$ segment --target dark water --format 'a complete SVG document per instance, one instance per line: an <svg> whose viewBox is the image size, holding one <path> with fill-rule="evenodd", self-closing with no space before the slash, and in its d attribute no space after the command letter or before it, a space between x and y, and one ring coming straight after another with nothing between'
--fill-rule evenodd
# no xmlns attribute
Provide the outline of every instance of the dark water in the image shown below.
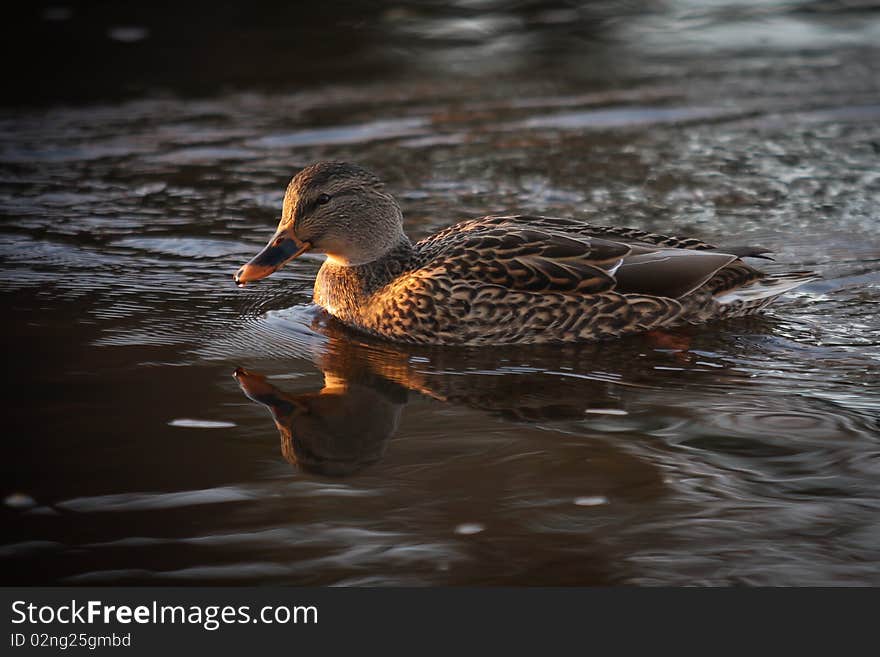
<svg viewBox="0 0 880 657"><path fill-rule="evenodd" d="M218 9L189 44L183 22L152 12L124 15L72 5L33 15L20 30L81 44L41 85L30 78L0 112L0 246L7 369L2 467L2 583L575 584L880 584L880 16L865 3L678 3L521 4L514 12L491 2L405 8L381 3L330 18L318 11L270 20ZM420 237L462 218L519 209L772 247L778 257L768 270L813 268L824 277L779 301L763 316L662 335L570 348L414 349L373 342L341 330L309 301L318 259L303 258L263 283L237 290L230 275L266 241L278 217L284 185L299 166L325 158L352 159L379 172L402 203L411 237ZM100 60L106 69L75 78L77 67ZM333 39L317 39L313 28L337 24Z"/></svg>

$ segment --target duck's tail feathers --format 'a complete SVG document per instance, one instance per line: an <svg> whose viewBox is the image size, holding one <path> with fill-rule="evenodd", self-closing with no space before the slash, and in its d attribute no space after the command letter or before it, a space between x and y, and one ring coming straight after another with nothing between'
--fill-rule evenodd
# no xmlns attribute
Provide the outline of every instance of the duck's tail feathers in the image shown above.
<svg viewBox="0 0 880 657"><path fill-rule="evenodd" d="M718 247L715 251L722 253L728 253L743 258L747 257L763 259L772 261L774 260L771 256L767 255L773 251L762 247L752 246L734 246L732 247Z"/></svg>
<svg viewBox="0 0 880 657"><path fill-rule="evenodd" d="M763 301L767 302L780 295L807 283L822 278L814 272L808 271L796 271L782 274L770 274L741 287L726 291L716 296L714 301L723 305L729 305L741 303L750 305L755 302Z"/></svg>

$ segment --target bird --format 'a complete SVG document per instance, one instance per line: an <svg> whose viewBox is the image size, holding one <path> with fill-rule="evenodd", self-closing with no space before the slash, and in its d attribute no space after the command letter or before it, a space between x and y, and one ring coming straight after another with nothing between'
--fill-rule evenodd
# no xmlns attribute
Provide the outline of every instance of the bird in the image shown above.
<svg viewBox="0 0 880 657"><path fill-rule="evenodd" d="M757 313L782 294L819 277L811 271L768 274L746 263L743 258L767 258L768 249L757 247L717 247L696 238L660 234L636 228L596 225L578 219L532 215L493 215L461 221L413 244L404 232L402 209L377 175L357 164L326 160L302 168L287 185L278 227L268 244L232 276L240 287L268 276L306 251L327 255L316 276L313 300L341 323L357 331L397 343L469 346L589 342Z"/></svg>

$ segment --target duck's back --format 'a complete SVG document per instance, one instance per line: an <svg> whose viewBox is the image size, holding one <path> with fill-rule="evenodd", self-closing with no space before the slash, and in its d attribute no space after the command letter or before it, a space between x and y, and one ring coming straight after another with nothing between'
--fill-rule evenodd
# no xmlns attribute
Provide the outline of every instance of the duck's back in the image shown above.
<svg viewBox="0 0 880 657"><path fill-rule="evenodd" d="M718 249L700 240L663 235L629 228L597 226L562 218L517 215L485 217L456 224L415 244L385 285L361 286L360 298L350 298L344 314L322 303L347 324L396 341L445 344L490 344L568 342L602 339L684 323L696 323L755 312L783 292L814 277L807 272L771 277L741 261L740 256L759 255L765 251L753 248Z"/></svg>

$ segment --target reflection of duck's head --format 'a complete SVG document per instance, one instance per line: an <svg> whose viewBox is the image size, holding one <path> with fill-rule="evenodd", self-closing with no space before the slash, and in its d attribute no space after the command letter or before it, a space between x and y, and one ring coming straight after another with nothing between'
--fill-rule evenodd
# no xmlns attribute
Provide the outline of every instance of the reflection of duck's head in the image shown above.
<svg viewBox="0 0 880 657"><path fill-rule="evenodd" d="M246 395L270 409L280 434L282 453L287 460L307 471L325 475L340 476L351 474L381 459L388 438L395 432L402 407L406 401L405 393L401 389L388 390L336 378L330 374L325 374L325 386L321 391L294 395L285 393L268 382L265 376L238 368L233 374Z"/></svg>

